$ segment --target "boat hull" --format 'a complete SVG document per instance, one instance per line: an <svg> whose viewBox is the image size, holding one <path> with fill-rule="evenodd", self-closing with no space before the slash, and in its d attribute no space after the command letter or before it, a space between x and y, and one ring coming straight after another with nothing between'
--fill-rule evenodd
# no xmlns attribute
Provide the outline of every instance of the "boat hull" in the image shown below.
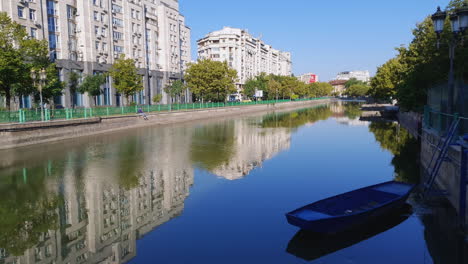
<svg viewBox="0 0 468 264"><path fill-rule="evenodd" d="M288 223L289 223L302 229L318 233L331 234L346 231L344 230L350 229L372 219L382 215L392 210L400 208L404 205L414 187L413 185L407 185L410 186L409 191L401 195L400 195L388 202L380 205L368 210L363 210L359 212L346 215L341 215L322 217L315 217L318 219L305 219L297 215L297 211L302 210L299 209L287 214L286 215ZM326 200L323 200L308 206L320 203ZM348 193L342 195L348 195Z"/></svg>

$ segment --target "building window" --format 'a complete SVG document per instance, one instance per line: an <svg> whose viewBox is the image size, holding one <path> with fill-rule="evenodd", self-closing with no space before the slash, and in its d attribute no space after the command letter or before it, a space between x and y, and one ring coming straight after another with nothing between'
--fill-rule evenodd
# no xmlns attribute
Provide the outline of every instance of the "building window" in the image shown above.
<svg viewBox="0 0 468 264"><path fill-rule="evenodd" d="M123 27L123 20L113 17L112 19L113 25L120 26L118 27Z"/></svg>
<svg viewBox="0 0 468 264"><path fill-rule="evenodd" d="M55 34L49 34L49 45L50 49L54 49L58 48L59 44L59 36Z"/></svg>
<svg viewBox="0 0 468 264"><path fill-rule="evenodd" d="M100 13L96 11L94 11L94 20L96 21L100 21Z"/></svg>
<svg viewBox="0 0 468 264"><path fill-rule="evenodd" d="M18 7L18 17L23 18L24 18L24 8L19 6Z"/></svg>
<svg viewBox="0 0 468 264"><path fill-rule="evenodd" d="M54 17L48 17L48 27L49 31L54 32L58 32L59 30L59 29L56 18Z"/></svg>
<svg viewBox="0 0 468 264"><path fill-rule="evenodd" d="M122 7L118 5L114 4L112 4L112 12L117 13L122 13Z"/></svg>
<svg viewBox="0 0 468 264"><path fill-rule="evenodd" d="M124 52L124 48L121 46L119 46L115 45L114 48L114 52L118 54L120 54Z"/></svg>
<svg viewBox="0 0 468 264"><path fill-rule="evenodd" d="M31 28L31 32L30 33L32 34L30 34L32 38L37 38L37 29L35 28Z"/></svg>
<svg viewBox="0 0 468 264"><path fill-rule="evenodd" d="M29 12L29 18L32 20L36 20L36 11L34 9L30 9Z"/></svg>
<svg viewBox="0 0 468 264"><path fill-rule="evenodd" d="M95 44L95 49L98 50L99 50L100 45L99 41L96 41Z"/></svg>
<svg viewBox="0 0 468 264"><path fill-rule="evenodd" d="M114 31L113 34L114 39L117 40L122 40L123 38L123 33L116 31Z"/></svg>

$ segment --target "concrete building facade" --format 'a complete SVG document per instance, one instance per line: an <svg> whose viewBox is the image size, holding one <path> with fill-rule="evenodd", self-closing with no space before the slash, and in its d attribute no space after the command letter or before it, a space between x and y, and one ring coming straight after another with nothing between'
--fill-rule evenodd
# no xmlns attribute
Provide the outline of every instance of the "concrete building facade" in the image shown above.
<svg viewBox="0 0 468 264"><path fill-rule="evenodd" d="M349 80L353 78L355 78L358 80L365 82L369 82L370 80L370 75L369 71L348 71L344 72L338 73L335 79L338 80Z"/></svg>
<svg viewBox="0 0 468 264"><path fill-rule="evenodd" d="M309 84L319 82L319 76L313 73L306 73L297 77L298 80L306 84Z"/></svg>
<svg viewBox="0 0 468 264"><path fill-rule="evenodd" d="M222 30L211 32L203 38L197 41L198 45L198 55L199 59L208 59L218 61L226 61L231 68L237 70L238 74L238 79L237 86L238 90L237 94L232 95L230 99L241 99L242 88L246 81L257 76L261 73L289 76L292 74L291 53L274 49L272 46L266 44L260 39L254 37L245 30L225 26Z"/></svg>
<svg viewBox="0 0 468 264"><path fill-rule="evenodd" d="M168 103L169 99L163 90L164 86L176 79L181 79L187 63L190 62L190 28L185 25L185 18L179 13L179 4L177 0L59 0L12 0L0 2L0 12L5 12L16 22L22 25L31 37L48 40L50 51L50 56L57 64L61 80L66 82L71 71L77 72L81 76L91 75L108 71L115 60L124 54L126 58L133 58L142 77L145 89L135 96L134 100L138 103L144 104L151 103L151 98L157 94L163 94L163 103ZM54 99L54 103L69 107L73 104L86 107L98 105L118 106L122 104L122 98L112 85L112 81L109 76L103 88L103 94L95 100L85 94L71 94L67 88L62 96ZM30 99L20 98L20 106L30 107ZM183 97L183 101L190 101L188 92Z"/></svg>

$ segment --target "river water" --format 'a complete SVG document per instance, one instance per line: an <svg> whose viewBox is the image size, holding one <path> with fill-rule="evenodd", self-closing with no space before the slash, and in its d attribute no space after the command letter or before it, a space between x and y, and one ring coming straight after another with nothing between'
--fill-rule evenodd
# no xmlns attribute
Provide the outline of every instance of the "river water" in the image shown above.
<svg viewBox="0 0 468 264"><path fill-rule="evenodd" d="M0 152L0 264L13 263L304 263L436 263L463 263L463 249L446 217L452 211L446 206L439 207L441 213L436 213L412 196L407 207L384 219L380 219L373 225L333 239L305 236L286 222L285 213L311 202L361 187L395 179L416 184L419 175L418 156L419 143L395 122L360 122L359 105L338 103L287 112L271 113L171 126L146 128Z"/></svg>

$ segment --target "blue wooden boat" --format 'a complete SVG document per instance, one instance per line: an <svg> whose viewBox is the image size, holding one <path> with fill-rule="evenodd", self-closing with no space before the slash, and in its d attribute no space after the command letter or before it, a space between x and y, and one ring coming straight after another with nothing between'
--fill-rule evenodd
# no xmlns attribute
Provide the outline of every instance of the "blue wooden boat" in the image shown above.
<svg viewBox="0 0 468 264"><path fill-rule="evenodd" d="M291 254L308 261L311 261L344 249L373 237L393 228L405 221L412 215L412 208L410 204L405 204L400 208L396 208L376 217L370 219L357 226L342 232L331 234L327 234L317 233L306 230L302 230L298 231L288 244L286 251Z"/></svg>
<svg viewBox="0 0 468 264"><path fill-rule="evenodd" d="M293 211L286 214L287 220L289 223L302 229L320 233L330 234L344 231L360 224L372 218L383 214L396 208L402 207L405 203L409 195L415 187L415 185L392 181L383 183L363 188L329 198L313 203Z"/></svg>

